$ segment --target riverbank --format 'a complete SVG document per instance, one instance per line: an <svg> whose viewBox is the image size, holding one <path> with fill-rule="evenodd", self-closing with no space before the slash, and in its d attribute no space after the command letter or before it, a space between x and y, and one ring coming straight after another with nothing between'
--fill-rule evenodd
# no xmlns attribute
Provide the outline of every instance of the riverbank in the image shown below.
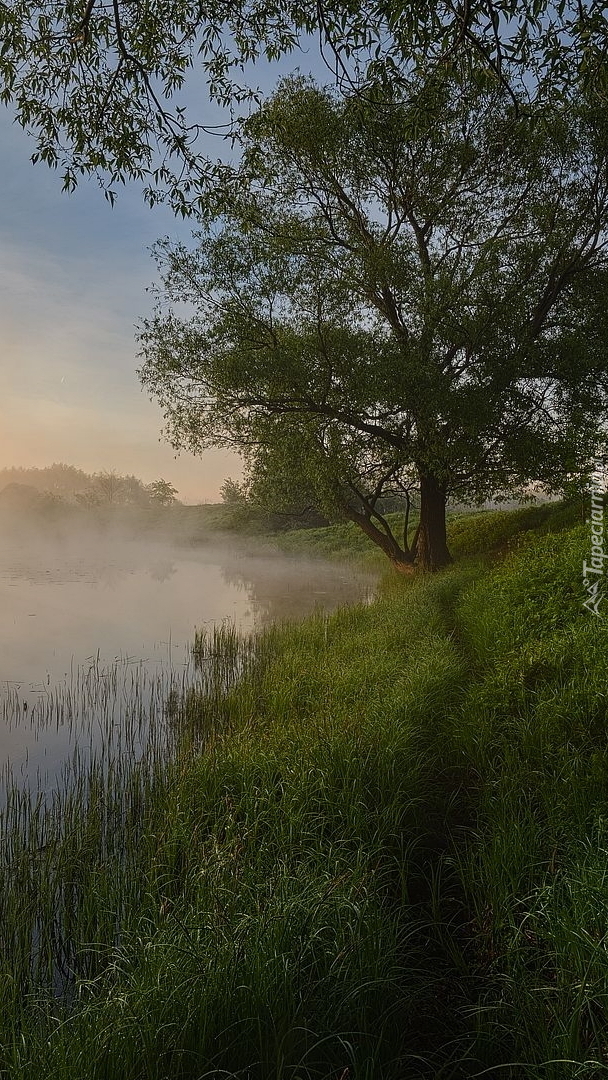
<svg viewBox="0 0 608 1080"><path fill-rule="evenodd" d="M14 850L13 878L3 881L3 918L18 927L27 897L46 883L49 913L58 902L72 912L72 938L65 965L77 973L69 1006L50 1000L26 978L12 979L6 950L3 960L2 1069L9 1077L87 1080L193 1080L204 1077L359 1080L489 1076L554 1080L608 1073L606 1038L608 891L604 887L608 774L606 743L607 643L602 621L582 609L580 567L589 542L585 527L567 528L568 510L533 508L502 515L473 515L452 525L456 567L427 579L386 578L377 601L242 640L228 633L198 642L200 655L214 658L206 692L176 703L173 718L183 734L180 753L148 774L122 778L114 801L75 806L61 842L47 834L44 879L28 844ZM54 937L65 939L69 928L64 920ZM322 541L306 530L309 549Z"/></svg>

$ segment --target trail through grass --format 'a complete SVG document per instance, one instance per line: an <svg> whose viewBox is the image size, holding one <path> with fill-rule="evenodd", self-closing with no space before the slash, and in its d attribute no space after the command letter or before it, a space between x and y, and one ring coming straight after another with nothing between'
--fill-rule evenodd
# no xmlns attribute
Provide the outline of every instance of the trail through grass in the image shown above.
<svg viewBox="0 0 608 1080"><path fill-rule="evenodd" d="M171 700L168 714L178 736L170 753L87 777L84 789L59 797L50 813L16 800L6 819L0 868L2 993L0 1053L3 1076L85 1080L193 1080L204 1077L291 1080L501 1077L557 1079L608 1075L608 941L606 692L606 630L582 609L578 588L586 530L565 528L568 514L555 507L541 520L528 512L473 519L453 535L471 556L511 544L512 553L497 566L472 557L441 575L418 580L387 579L376 602L243 638L226 629L194 643L206 684Z"/></svg>

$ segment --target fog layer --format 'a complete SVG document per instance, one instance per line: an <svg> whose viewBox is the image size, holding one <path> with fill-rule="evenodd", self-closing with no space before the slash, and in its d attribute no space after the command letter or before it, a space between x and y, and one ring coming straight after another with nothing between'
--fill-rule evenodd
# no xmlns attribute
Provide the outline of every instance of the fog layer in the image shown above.
<svg viewBox="0 0 608 1080"><path fill-rule="evenodd" d="M184 517L83 513L46 519L43 514L3 509L0 515L0 765L8 760L15 766L27 760L56 767L69 748L65 709L51 733L49 703L56 694L64 696L77 680L125 679L125 669L146 666L146 680L160 672L185 677L195 630L228 620L246 631L273 621L302 617L318 608L326 610L372 596L374 577L334 563L285 557L258 540L203 534L196 516ZM90 717L79 715L79 725L94 722L94 707ZM121 724L119 702L115 720Z"/></svg>

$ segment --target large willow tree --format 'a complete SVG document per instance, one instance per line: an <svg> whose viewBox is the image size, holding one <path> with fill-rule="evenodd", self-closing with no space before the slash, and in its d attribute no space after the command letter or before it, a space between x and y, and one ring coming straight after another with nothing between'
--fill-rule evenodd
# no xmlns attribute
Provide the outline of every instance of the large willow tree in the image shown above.
<svg viewBox="0 0 608 1080"><path fill-rule="evenodd" d="M339 95L299 78L289 80L242 126L242 169L206 202L207 221L192 250L163 244L157 250L164 278L155 315L142 326L143 380L164 407L173 444L196 449L227 443L242 450L253 464L279 460L282 486L287 468L326 504L329 496L364 527L374 515L369 501L381 478L417 483L421 520L414 544L380 543L395 563L435 569L449 562L445 523L447 498L477 499L537 482L555 490L570 477L584 473L599 449L608 388L605 354L608 198L608 143L605 116L583 97L538 119L520 111L505 88L434 76L389 91L379 86L368 97ZM375 529L385 537L386 526L376 516Z"/></svg>

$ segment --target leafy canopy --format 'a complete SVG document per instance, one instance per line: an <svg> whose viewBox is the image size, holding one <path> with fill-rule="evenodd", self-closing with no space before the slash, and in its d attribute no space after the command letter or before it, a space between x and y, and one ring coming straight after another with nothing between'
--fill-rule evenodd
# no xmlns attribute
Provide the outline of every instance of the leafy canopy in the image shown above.
<svg viewBox="0 0 608 1080"><path fill-rule="evenodd" d="M444 495L474 500L539 481L552 490L587 469L598 449L608 381L602 343L606 330L608 188L607 175L608 138L604 115L583 99L555 109L542 121L516 110L506 90L436 77L411 79L407 88L367 100L326 90L305 79L291 78L243 125L241 173L214 196L215 216L197 235L195 249L161 243L156 251L163 275L156 313L142 326L143 381L164 406L170 438L178 446L234 445L248 456L251 469L271 471L285 484L286 445L298 446L301 460L286 470L316 492L318 506L372 514L382 484L410 487L412 476L432 479Z"/></svg>
<svg viewBox="0 0 608 1080"><path fill-rule="evenodd" d="M305 63L326 64L340 92L366 99L372 87L398 86L415 71L459 69L473 80L488 79L525 107L547 101L547 88L566 97L581 86L605 105L608 82L606 59L608 42L603 3L574 0L472 0L462 7L447 0L365 0L355 3L350 0L239 0L229 5L213 0L201 5L182 0L152 0L144 5L127 0L0 0L0 98L37 142L33 157L61 170L63 186L70 191L84 174L96 173L108 199L113 200L119 185L132 178L142 183L148 200L168 199L176 211L184 214L202 209L201 196L222 182L227 165L219 163L203 136L211 130L220 135L239 135L234 125L238 109L257 99L254 64L261 59L269 63L302 49ZM219 127L211 129L193 106L186 104L201 93L223 110Z"/></svg>
<svg viewBox="0 0 608 1080"><path fill-rule="evenodd" d="M567 424L577 424L577 445L585 426L583 415L595 416L594 397L605 376L601 347L608 205L605 127L590 109L566 110L549 125L538 126L516 115L500 95L444 86L425 127L412 137L410 114L421 98L362 107L358 99L344 101L304 80L289 80L246 126L242 191L229 184L216 224L198 232L196 249L162 243L156 251L165 276L156 315L143 326L144 377L166 404L172 439L196 448L214 441L257 442L255 425L279 413L323 417L403 450L415 462L443 474L457 491L524 479L532 467L549 483L571 452ZM191 318L178 313L184 301L194 306Z"/></svg>

